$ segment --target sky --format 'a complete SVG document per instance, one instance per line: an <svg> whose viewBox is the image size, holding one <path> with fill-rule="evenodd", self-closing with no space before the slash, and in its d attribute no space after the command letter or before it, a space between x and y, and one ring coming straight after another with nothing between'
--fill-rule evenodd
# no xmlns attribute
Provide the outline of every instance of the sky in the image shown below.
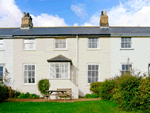
<svg viewBox="0 0 150 113"><path fill-rule="evenodd" d="M33 26L36 27L43 27L64 26L99 26L101 11L107 11L107 13L109 21L109 26L150 26L150 0L0 0L0 28L5 27L20 27L21 25L21 19L23 16L23 12L30 13L30 14L33 19Z"/></svg>

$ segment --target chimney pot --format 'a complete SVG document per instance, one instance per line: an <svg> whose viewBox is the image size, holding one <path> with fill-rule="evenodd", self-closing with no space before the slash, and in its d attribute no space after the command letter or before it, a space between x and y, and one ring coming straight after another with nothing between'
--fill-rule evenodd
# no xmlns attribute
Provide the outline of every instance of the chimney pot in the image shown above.
<svg viewBox="0 0 150 113"><path fill-rule="evenodd" d="M100 26L106 26L104 27L109 26L107 13L105 10L103 15L103 11L101 11L100 22Z"/></svg>
<svg viewBox="0 0 150 113"><path fill-rule="evenodd" d="M30 17L30 15L31 14L27 13L27 17Z"/></svg>
<svg viewBox="0 0 150 113"><path fill-rule="evenodd" d="M32 18L28 12L27 15L24 11L22 19L21 28L25 29L32 28L33 27Z"/></svg>
<svg viewBox="0 0 150 113"><path fill-rule="evenodd" d="M107 11L104 11L104 15L107 15Z"/></svg>
<svg viewBox="0 0 150 113"><path fill-rule="evenodd" d="M103 11L101 11L101 15L103 15Z"/></svg>

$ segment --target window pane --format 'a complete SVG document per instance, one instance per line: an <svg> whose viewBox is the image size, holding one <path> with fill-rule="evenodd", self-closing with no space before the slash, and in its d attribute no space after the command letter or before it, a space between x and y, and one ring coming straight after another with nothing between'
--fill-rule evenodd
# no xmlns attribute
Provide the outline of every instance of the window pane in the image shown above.
<svg viewBox="0 0 150 113"><path fill-rule="evenodd" d="M88 83L91 83L91 78L88 78Z"/></svg>
<svg viewBox="0 0 150 113"><path fill-rule="evenodd" d="M95 71L92 71L92 77L95 76Z"/></svg>
<svg viewBox="0 0 150 113"><path fill-rule="evenodd" d="M92 66L90 65L88 65L88 70L92 70Z"/></svg>
<svg viewBox="0 0 150 113"><path fill-rule="evenodd" d="M97 65L96 65L96 69L97 71L99 66Z"/></svg>
<svg viewBox="0 0 150 113"><path fill-rule="evenodd" d="M96 71L96 75L98 78L98 71Z"/></svg>
<svg viewBox="0 0 150 113"><path fill-rule="evenodd" d="M122 65L122 70L125 70L125 65Z"/></svg>
<svg viewBox="0 0 150 113"><path fill-rule="evenodd" d="M35 78L32 78L32 83L35 83Z"/></svg>
<svg viewBox="0 0 150 113"><path fill-rule="evenodd" d="M31 70L31 65L28 65L28 70Z"/></svg>
<svg viewBox="0 0 150 113"><path fill-rule="evenodd" d="M121 38L121 42L124 42L124 38Z"/></svg>
<svg viewBox="0 0 150 113"><path fill-rule="evenodd" d="M98 82L98 77L96 77L96 82Z"/></svg>
<svg viewBox="0 0 150 113"><path fill-rule="evenodd" d="M27 70L27 65L25 65L25 70Z"/></svg>
<svg viewBox="0 0 150 113"><path fill-rule="evenodd" d="M27 71L24 71L24 77L27 77Z"/></svg>
<svg viewBox="0 0 150 113"><path fill-rule="evenodd" d="M131 48L131 44L129 42L128 47L129 48Z"/></svg>
<svg viewBox="0 0 150 113"><path fill-rule="evenodd" d="M3 71L3 67L0 67L0 71Z"/></svg>
<svg viewBox="0 0 150 113"><path fill-rule="evenodd" d="M125 48L127 48L127 43L125 43Z"/></svg>
<svg viewBox="0 0 150 113"><path fill-rule="evenodd" d="M127 38L124 38L125 42L127 42Z"/></svg>
<svg viewBox="0 0 150 113"><path fill-rule="evenodd" d="M56 42L55 47L56 48L58 48L58 44Z"/></svg>
<svg viewBox="0 0 150 113"><path fill-rule="evenodd" d="M27 83L27 78L24 78L24 83Z"/></svg>
<svg viewBox="0 0 150 113"><path fill-rule="evenodd" d="M128 42L131 42L131 38L128 38Z"/></svg>
<svg viewBox="0 0 150 113"><path fill-rule="evenodd" d="M56 78L59 78L59 74L56 74Z"/></svg>
<svg viewBox="0 0 150 113"><path fill-rule="evenodd" d="M32 65L32 70L35 70L35 65Z"/></svg>
<svg viewBox="0 0 150 113"><path fill-rule="evenodd" d="M88 77L91 77L91 71L88 71Z"/></svg>
<svg viewBox="0 0 150 113"><path fill-rule="evenodd" d="M124 48L124 43L121 43L121 48Z"/></svg>
<svg viewBox="0 0 150 113"><path fill-rule="evenodd" d="M31 78L31 71L28 71L28 77Z"/></svg>
<svg viewBox="0 0 150 113"><path fill-rule="evenodd" d="M94 77L92 77L92 82L94 82Z"/></svg>
<svg viewBox="0 0 150 113"><path fill-rule="evenodd" d="M31 78L28 78L28 82L31 83L32 83L31 80Z"/></svg>
<svg viewBox="0 0 150 113"><path fill-rule="evenodd" d="M32 77L36 76L35 75L35 72L33 70L32 72Z"/></svg>
<svg viewBox="0 0 150 113"><path fill-rule="evenodd" d="M96 70L96 65L92 65L92 70Z"/></svg>
<svg viewBox="0 0 150 113"><path fill-rule="evenodd" d="M88 48L91 48L91 43L89 43L88 46Z"/></svg>

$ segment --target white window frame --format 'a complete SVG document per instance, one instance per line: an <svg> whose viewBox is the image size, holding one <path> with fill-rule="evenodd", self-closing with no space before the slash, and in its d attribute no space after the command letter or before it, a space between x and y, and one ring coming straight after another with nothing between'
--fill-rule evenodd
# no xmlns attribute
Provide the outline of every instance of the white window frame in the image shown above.
<svg viewBox="0 0 150 113"><path fill-rule="evenodd" d="M24 50L36 50L36 39L34 38L27 38L29 39L24 39L23 42L23 46ZM33 48L29 49L25 49L25 44L34 44ZM24 42L26 41L30 41L32 42ZM32 40L33 41L31 41L31 40Z"/></svg>
<svg viewBox="0 0 150 113"><path fill-rule="evenodd" d="M121 49L131 49L132 48L132 37L125 37L121 37ZM125 44L128 44L126 45L130 44L131 46L131 47L127 47L129 46L125 47ZM131 42L128 41L129 38L131 39ZM122 48L122 44L124 44L124 48ZM122 39L124 39L124 42L122 42ZM125 42L125 39L127 39L127 42Z"/></svg>
<svg viewBox="0 0 150 113"><path fill-rule="evenodd" d="M70 79L71 73L70 74L71 70L71 66L70 62L50 62L49 64L49 71L50 79ZM60 66L60 63L68 63L68 78L52 78L51 75L51 64L50 66L51 63L55 63L53 64L59 63Z"/></svg>
<svg viewBox="0 0 150 113"><path fill-rule="evenodd" d="M24 63L23 66L23 85L36 85L36 64L30 63ZM35 83L27 83L24 82L25 75L24 74L25 69L25 65L34 65L35 67ZM27 82L28 82L28 74L27 76Z"/></svg>
<svg viewBox="0 0 150 113"><path fill-rule="evenodd" d="M87 40L87 46L88 50L96 49L100 49L100 38L98 37L88 37ZM89 38L97 38L98 39L97 46L98 44L97 48L89 48Z"/></svg>
<svg viewBox="0 0 150 113"><path fill-rule="evenodd" d="M2 39L0 39L0 45L2 45L2 47L0 47L0 50L4 50L4 40Z"/></svg>
<svg viewBox="0 0 150 113"><path fill-rule="evenodd" d="M131 65L131 67L129 71L131 71L132 69L132 63L127 64L128 63L122 63L121 66L121 75L123 71L124 72L129 70L126 69L126 70L122 70L122 66L125 65L125 69L126 68L126 65Z"/></svg>
<svg viewBox="0 0 150 113"><path fill-rule="evenodd" d="M54 38L54 50L67 50L67 38L62 38L62 39L66 39L66 48L56 48L55 43L56 43L57 38ZM58 38L59 39L59 38ZM61 39L61 38L60 39Z"/></svg>
<svg viewBox="0 0 150 113"><path fill-rule="evenodd" d="M89 83L88 80L88 65L98 65L99 66L98 73L98 81L96 82L100 82L100 63L96 63L92 62L94 63L87 63L87 72L86 70L87 74L87 85L89 85L93 82ZM92 75L91 74L91 76L92 76Z"/></svg>

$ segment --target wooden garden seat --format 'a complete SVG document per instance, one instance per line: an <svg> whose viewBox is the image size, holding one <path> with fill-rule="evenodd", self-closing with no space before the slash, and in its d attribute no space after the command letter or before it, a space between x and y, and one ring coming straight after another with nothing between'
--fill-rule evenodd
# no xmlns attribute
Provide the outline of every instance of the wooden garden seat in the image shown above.
<svg viewBox="0 0 150 113"><path fill-rule="evenodd" d="M61 89L57 88L57 90L69 90L65 93L67 94L65 95L61 92L57 92L57 98L56 96L57 100L59 96L61 98L65 98L69 97L71 99L72 99L71 96L72 97L71 93L72 95L72 91L71 88L66 88L62 89L61 87Z"/></svg>

